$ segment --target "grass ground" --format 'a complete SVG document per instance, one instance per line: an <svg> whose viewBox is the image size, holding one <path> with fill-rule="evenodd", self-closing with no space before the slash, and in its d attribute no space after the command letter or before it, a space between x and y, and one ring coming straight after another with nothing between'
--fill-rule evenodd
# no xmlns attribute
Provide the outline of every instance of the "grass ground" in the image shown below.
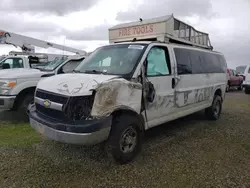
<svg viewBox="0 0 250 188"><path fill-rule="evenodd" d="M115 164L108 158L103 153L99 146L89 148L78 146L57 143L43 138L30 128L28 123L16 123L2 122L0 126L0 187L8 188L9 187L42 187L46 188L55 187L146 187L172 188L179 187L250 187L250 95L246 95L242 92L233 91L227 94L222 115L220 120L215 122L205 120L204 116L202 112L195 114L153 129L147 132L143 151L136 161L130 164L120 166Z"/></svg>

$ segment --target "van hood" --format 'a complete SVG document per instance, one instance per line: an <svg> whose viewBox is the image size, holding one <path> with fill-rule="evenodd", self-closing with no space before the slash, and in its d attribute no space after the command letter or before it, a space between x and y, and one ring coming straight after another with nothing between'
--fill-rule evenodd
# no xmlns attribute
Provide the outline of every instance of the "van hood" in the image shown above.
<svg viewBox="0 0 250 188"><path fill-rule="evenodd" d="M48 74L48 72L44 72L37 69L25 68L17 68L13 69L4 69L0 70L0 79L11 79L15 78L13 79L24 78L28 78L41 77L43 75Z"/></svg>
<svg viewBox="0 0 250 188"><path fill-rule="evenodd" d="M111 75L88 74L79 73L69 73L71 74L66 74L56 75L52 77L45 78L38 83L37 88L43 90L68 96L79 96L90 95L92 94L92 90L96 89L98 85L104 82L115 78L119 78L119 76Z"/></svg>

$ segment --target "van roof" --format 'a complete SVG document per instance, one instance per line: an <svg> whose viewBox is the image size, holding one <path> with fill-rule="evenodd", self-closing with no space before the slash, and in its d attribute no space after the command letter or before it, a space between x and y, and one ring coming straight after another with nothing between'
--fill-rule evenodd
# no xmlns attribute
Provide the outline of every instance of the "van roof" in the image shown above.
<svg viewBox="0 0 250 188"><path fill-rule="evenodd" d="M172 13L172 15L163 16L145 20L141 19L138 21L116 25L116 26L109 28L109 43L127 42L135 40L138 41L157 41L175 43L200 47L207 49L212 49L212 48L208 34L197 30L193 27L175 18Z"/></svg>

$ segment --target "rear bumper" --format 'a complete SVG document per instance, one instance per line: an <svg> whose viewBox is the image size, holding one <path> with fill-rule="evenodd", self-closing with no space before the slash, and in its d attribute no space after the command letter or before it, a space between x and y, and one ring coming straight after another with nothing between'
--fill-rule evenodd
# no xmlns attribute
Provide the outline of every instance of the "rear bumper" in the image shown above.
<svg viewBox="0 0 250 188"><path fill-rule="evenodd" d="M16 97L17 96L0 96L0 109L5 110L9 110L13 108Z"/></svg>
<svg viewBox="0 0 250 188"><path fill-rule="evenodd" d="M111 127L112 118L111 116L96 120L87 120L76 123L62 122L59 120L49 118L41 114L37 113L35 109L35 105L30 105L28 109L28 113L31 127L43 135L53 140L65 143L73 144L86 145L92 145L100 143L104 141L108 138Z"/></svg>

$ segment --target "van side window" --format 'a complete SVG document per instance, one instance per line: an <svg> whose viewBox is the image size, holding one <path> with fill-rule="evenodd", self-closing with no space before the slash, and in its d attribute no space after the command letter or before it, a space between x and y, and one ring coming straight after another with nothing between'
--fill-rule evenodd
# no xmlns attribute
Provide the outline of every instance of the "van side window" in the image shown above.
<svg viewBox="0 0 250 188"><path fill-rule="evenodd" d="M187 50L179 48L175 48L174 50L177 63L177 69L178 75L191 74L192 74L192 67L190 59L189 52Z"/></svg>
<svg viewBox="0 0 250 188"><path fill-rule="evenodd" d="M206 53L202 52L204 57L205 62L204 63L206 72L204 73L221 73L226 72L226 66L224 61L223 60L222 56L218 54L208 53ZM236 72L235 73L236 75Z"/></svg>
<svg viewBox="0 0 250 188"><path fill-rule="evenodd" d="M250 72L250 66L248 72L249 74Z"/></svg>
<svg viewBox="0 0 250 188"><path fill-rule="evenodd" d="M170 62L167 49L166 49L162 47L153 47L149 52L147 58L147 76L156 76L169 75L171 74L170 63Z"/></svg>
<svg viewBox="0 0 250 188"><path fill-rule="evenodd" d="M178 74L194 74L215 73L226 73L226 69L227 67L226 62L223 56L219 54L197 50L180 48L175 48L174 50L176 58Z"/></svg>
<svg viewBox="0 0 250 188"><path fill-rule="evenodd" d="M192 65L192 73L195 74L199 74L204 73L205 69L204 71L205 68L203 64L204 61L202 57L200 52L199 51L191 50L190 51L190 57Z"/></svg>

